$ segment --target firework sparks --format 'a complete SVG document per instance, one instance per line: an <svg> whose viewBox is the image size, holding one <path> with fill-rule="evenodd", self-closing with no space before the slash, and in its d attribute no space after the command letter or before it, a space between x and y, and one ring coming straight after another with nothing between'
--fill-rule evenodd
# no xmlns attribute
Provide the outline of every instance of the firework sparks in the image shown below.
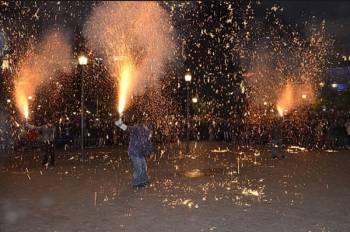
<svg viewBox="0 0 350 232"><path fill-rule="evenodd" d="M171 27L168 21L169 16L159 4L154 2L105 2L95 8L84 29L84 32L92 49L101 54L106 59L109 71L118 86L117 97L118 111L121 115L128 106L131 97L135 95L142 94L147 86L156 84L163 70L166 60L173 56L173 44L170 32L163 29Z"/></svg>
<svg viewBox="0 0 350 232"><path fill-rule="evenodd" d="M58 69L63 70L67 69L70 65L70 47L62 34L57 32L50 32L44 39L44 41L36 46L30 46L26 54L21 61L19 66L19 70L15 78L15 98L17 107L26 120L29 118L29 100L33 100L36 91L39 86L40 85L51 77L52 73L55 73Z"/></svg>
<svg viewBox="0 0 350 232"><path fill-rule="evenodd" d="M16 102L20 111L26 120L28 120L29 116L29 112L28 99L24 92L24 91L20 84L18 84L15 95L16 97Z"/></svg>
<svg viewBox="0 0 350 232"><path fill-rule="evenodd" d="M276 106L278 112L281 117L285 115L288 112L299 107L307 105L310 105L314 103L315 99L314 89L311 84L307 83L301 84L297 84L289 82L287 82L287 83L283 88L279 97L277 101Z"/></svg>
<svg viewBox="0 0 350 232"><path fill-rule="evenodd" d="M121 116L123 114L128 99L127 99L129 95L131 84L133 76L134 66L131 61L128 58L127 60L122 62L120 69L119 76L119 94L118 111Z"/></svg>
<svg viewBox="0 0 350 232"><path fill-rule="evenodd" d="M284 112L292 108L293 106L294 101L293 100L293 92L292 85L288 82L283 89L281 95L277 101L277 105L276 107L278 112L281 117L284 115Z"/></svg>

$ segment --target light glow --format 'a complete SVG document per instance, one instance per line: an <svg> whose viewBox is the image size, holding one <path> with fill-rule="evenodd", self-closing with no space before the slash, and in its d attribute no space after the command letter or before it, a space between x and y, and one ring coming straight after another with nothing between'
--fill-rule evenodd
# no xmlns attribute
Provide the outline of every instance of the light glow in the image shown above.
<svg viewBox="0 0 350 232"><path fill-rule="evenodd" d="M185 80L186 82L190 82L192 78L192 75L190 73L186 73L185 76Z"/></svg>
<svg viewBox="0 0 350 232"><path fill-rule="evenodd" d="M130 94L130 89L133 76L134 72L134 66L130 59L127 59L121 63L119 73L119 91L118 89L119 94L118 111L121 116L124 111L127 103L127 99Z"/></svg>
<svg viewBox="0 0 350 232"><path fill-rule="evenodd" d="M79 66L80 65L87 65L88 61L88 58L84 55L82 55L78 57Z"/></svg>

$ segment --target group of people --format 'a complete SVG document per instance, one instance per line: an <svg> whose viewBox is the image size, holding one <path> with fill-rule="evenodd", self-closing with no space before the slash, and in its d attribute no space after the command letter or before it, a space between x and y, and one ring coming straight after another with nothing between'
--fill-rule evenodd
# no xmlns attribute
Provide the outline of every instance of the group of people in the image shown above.
<svg viewBox="0 0 350 232"><path fill-rule="evenodd" d="M272 158L284 157L281 146L290 144L319 149L332 148L341 145L346 148L350 149L350 119L347 114L328 115L328 114L311 114L306 117L302 117L299 121L294 117L277 117L266 123L251 124L240 121L232 121L223 119L207 118L195 118L190 121L190 138L194 140L218 140L243 144L249 144L253 143L270 147ZM141 120L141 122L132 126L127 126L120 120L114 122L112 130L116 138L116 142L123 142L127 138L126 134L129 134L129 140L128 153L133 165L133 186L137 188L145 186L148 182L146 156L150 154L152 150L151 135L154 142L172 142L185 137L185 127L180 123L175 123L171 126L169 126L166 132L157 130L157 124L152 125ZM69 128L63 127L61 123L55 124L49 121L40 126L36 126L26 123L27 135L30 140L37 140L38 133L40 138L42 150L44 153L42 164L46 166L55 166L55 143L57 140L57 135L68 134ZM100 136L106 138L105 131L101 129ZM79 141L80 135L71 136ZM99 141L102 145L105 141ZM2 143L3 137L0 137ZM165 139L168 137L172 139Z"/></svg>
<svg viewBox="0 0 350 232"><path fill-rule="evenodd" d="M276 126L276 120L280 120L278 127L281 132L281 142L286 145L297 145L313 149L323 149L350 148L350 113L343 112L339 112L335 114L318 112L309 112L303 116L289 115L282 117L267 118L259 121L247 120L246 121L215 118L197 118L191 120L190 135L191 139L195 140L224 141L241 145L250 144L263 146L269 143L271 135L274 131ZM183 134L187 133L183 130Z"/></svg>
<svg viewBox="0 0 350 232"><path fill-rule="evenodd" d="M133 187L138 188L145 187L149 182L147 172L147 165L145 157L151 154L153 150L153 146L151 140L152 134L149 128L150 126L143 122L132 126L128 126L120 119L114 123L118 127L129 134L129 140L128 153L129 157L132 162L133 166ZM56 129L54 125L49 120L46 123L40 126L35 126L28 123L25 124L25 128L28 128L29 134L36 132L40 134L42 145L42 149L44 152L44 157L42 161L42 165L47 167L55 165L55 141Z"/></svg>

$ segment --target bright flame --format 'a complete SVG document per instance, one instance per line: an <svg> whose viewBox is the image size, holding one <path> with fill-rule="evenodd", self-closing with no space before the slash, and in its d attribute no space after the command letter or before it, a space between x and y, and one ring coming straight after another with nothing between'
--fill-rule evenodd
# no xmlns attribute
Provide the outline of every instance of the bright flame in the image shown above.
<svg viewBox="0 0 350 232"><path fill-rule="evenodd" d="M277 105L276 107L278 112L281 117L283 117L284 111L284 110L281 106Z"/></svg>
<svg viewBox="0 0 350 232"><path fill-rule="evenodd" d="M64 35L58 32L53 31L48 33L41 42L37 44L31 43L28 44L28 48L24 56L19 61L17 71L14 78L14 95L17 109L27 120L29 116L29 102L35 98L35 94L38 87L51 77L53 73L59 70L64 71L69 71L71 66L71 61L70 57L71 51L69 44Z"/></svg>
<svg viewBox="0 0 350 232"><path fill-rule="evenodd" d="M120 115L124 112L128 98L129 95L130 97L130 89L134 70L134 66L130 60L129 59L124 61L123 61L121 65L120 64L119 77L119 98L118 111Z"/></svg>
<svg viewBox="0 0 350 232"><path fill-rule="evenodd" d="M15 101L18 109L25 119L29 119L29 105L28 101L29 101L28 95L32 94L33 92L33 87L27 79L23 77L24 78L19 78L15 83ZM25 76L29 77L32 73L27 70L23 70L22 72L24 76Z"/></svg>
<svg viewBox="0 0 350 232"><path fill-rule="evenodd" d="M148 86L153 86L158 83L159 77L163 74L163 70L168 60L174 56L173 31L168 29L172 27L170 23L170 18L167 12L158 2L146 1L135 2L129 1L106 1L96 6L84 27L84 34L87 39L88 44L96 53L100 53L106 63L107 70L113 75L118 86L117 91L116 109L119 113L123 113L128 105L132 95L141 95Z"/></svg>
<svg viewBox="0 0 350 232"><path fill-rule="evenodd" d="M282 93L277 102L277 103L276 107L278 112L281 117L284 115L284 110L288 110L294 107L293 94L293 87L291 83L289 81L284 87L282 91Z"/></svg>
<svg viewBox="0 0 350 232"><path fill-rule="evenodd" d="M24 116L26 120L29 116L29 111L28 100L27 96L22 91L18 90L16 92L16 101L19 109Z"/></svg>
<svg viewBox="0 0 350 232"><path fill-rule="evenodd" d="M315 100L315 95L313 86L309 83L298 84L289 82L287 82L285 86L283 86L281 93L277 101L276 106L278 112L280 116L284 115L286 111L290 111L294 109L305 105L312 104Z"/></svg>

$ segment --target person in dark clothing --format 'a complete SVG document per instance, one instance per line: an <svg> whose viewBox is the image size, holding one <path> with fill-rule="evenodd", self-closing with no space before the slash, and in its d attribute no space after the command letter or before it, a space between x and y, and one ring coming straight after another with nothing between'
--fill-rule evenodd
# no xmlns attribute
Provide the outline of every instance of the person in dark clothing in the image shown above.
<svg viewBox="0 0 350 232"><path fill-rule="evenodd" d="M280 157L282 158L286 158L285 157L284 153L281 148L282 144L282 131L281 133L282 126L280 121L278 120L277 120L273 122L272 123L271 133L270 136L271 154L273 159L275 159L277 158L277 154L280 153Z"/></svg>
<svg viewBox="0 0 350 232"><path fill-rule="evenodd" d="M128 155L132 162L133 168L133 179L132 183L134 188L144 187L148 184L147 165L146 161L145 156L149 156L153 149L151 141L152 134L149 128L146 124L137 124L133 126L128 126L123 123L121 119L120 119L114 124L123 130L129 133L129 138Z"/></svg>
<svg viewBox="0 0 350 232"><path fill-rule="evenodd" d="M38 131L40 133L42 142L42 147L44 151L44 157L42 163L43 166L54 166L55 164L55 151L54 147L55 135L56 130L54 125L49 122L41 126L36 127L27 123L26 126L30 129L34 129Z"/></svg>

